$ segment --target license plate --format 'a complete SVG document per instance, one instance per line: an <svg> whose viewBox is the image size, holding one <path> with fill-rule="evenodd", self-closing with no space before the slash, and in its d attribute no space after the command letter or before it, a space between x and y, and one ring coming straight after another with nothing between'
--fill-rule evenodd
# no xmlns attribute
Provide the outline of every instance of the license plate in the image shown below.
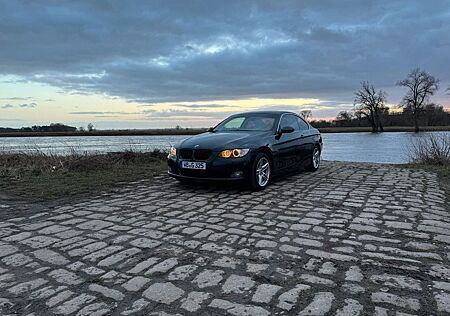
<svg viewBox="0 0 450 316"><path fill-rule="evenodd" d="M204 162L197 162L185 161L181 161L181 168L188 169L193 169L206 170L206 163Z"/></svg>

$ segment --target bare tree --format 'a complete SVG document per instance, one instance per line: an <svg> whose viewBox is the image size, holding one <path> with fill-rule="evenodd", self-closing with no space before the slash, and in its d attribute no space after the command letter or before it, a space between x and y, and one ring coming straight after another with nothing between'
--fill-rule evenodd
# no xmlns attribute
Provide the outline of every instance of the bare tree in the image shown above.
<svg viewBox="0 0 450 316"><path fill-rule="evenodd" d="M376 91L373 85L366 81L361 82L361 87L355 94L354 104L356 108L357 115L361 115L366 117L370 123L372 128L372 132L384 131L381 118L381 114L385 111L386 93L382 90Z"/></svg>
<svg viewBox="0 0 450 316"><path fill-rule="evenodd" d="M340 111L335 120L336 124L336 126L350 126L354 117L353 113L349 111Z"/></svg>
<svg viewBox="0 0 450 316"><path fill-rule="evenodd" d="M348 122L352 120L354 116L352 112L348 111L340 111L336 118L338 120L346 121Z"/></svg>
<svg viewBox="0 0 450 316"><path fill-rule="evenodd" d="M307 122L312 116L312 111L310 110L302 110L301 112L300 110L300 114Z"/></svg>
<svg viewBox="0 0 450 316"><path fill-rule="evenodd" d="M415 68L408 74L407 78L398 82L397 85L402 86L407 88L407 93L399 106L410 111L413 117L415 130L417 133L419 130L419 117L424 111L425 106L428 102L430 98L439 88L439 80L426 72L419 68Z"/></svg>
<svg viewBox="0 0 450 316"><path fill-rule="evenodd" d="M92 132L94 129L94 125L91 123L90 122L87 126L87 130L90 132Z"/></svg>

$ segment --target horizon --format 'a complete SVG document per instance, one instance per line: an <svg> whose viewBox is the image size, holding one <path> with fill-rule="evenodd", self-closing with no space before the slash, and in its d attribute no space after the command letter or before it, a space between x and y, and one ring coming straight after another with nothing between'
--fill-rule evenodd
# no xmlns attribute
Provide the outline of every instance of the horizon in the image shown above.
<svg viewBox="0 0 450 316"><path fill-rule="evenodd" d="M60 123L78 127L92 123L97 129L151 129L180 127L187 128L210 127L233 113L251 110L312 110L312 120L332 119L341 111L353 110L353 96L361 81L367 80L388 93L388 106L393 110L407 91L395 84L406 77L411 69L419 67L441 80L440 88L430 101L450 109L450 97L447 90L450 86L450 53L449 26L450 8L447 2L435 0L430 2L409 1L406 7L402 1L383 1L367 3L352 1L337 4L333 2L308 3L259 1L239 2L219 2L206 6L201 2L141 2L128 5L120 1L63 3L55 1L33 2L6 2L0 16L2 50L0 54L0 126L16 128L26 126ZM417 32L411 37L411 20Z"/></svg>
<svg viewBox="0 0 450 316"><path fill-rule="evenodd" d="M96 130L104 131L125 130L164 130L185 129L206 129L214 126L218 124L222 120L226 118L225 116L223 119L219 120L214 124L209 126L198 126L194 127L190 126L184 126L177 124L177 125L161 127L131 127L119 128L115 127L109 128L108 127L98 128L91 122L85 122L84 126L83 124L78 125L61 122L50 122L45 124L41 124L25 125L15 127L9 126L0 126L0 130L2 128L6 129L11 128L13 129L30 128L34 126L50 126L54 124L58 124L65 125L71 127L75 127L79 130L81 128L86 129L88 124L92 124L95 131ZM329 122L336 122L337 117L320 118L316 118L312 117L305 119L309 122L318 122L322 121ZM397 113L401 113L401 109L395 108L388 108L390 115ZM444 108L444 111L450 114L450 108ZM404 126L409 126L408 124Z"/></svg>

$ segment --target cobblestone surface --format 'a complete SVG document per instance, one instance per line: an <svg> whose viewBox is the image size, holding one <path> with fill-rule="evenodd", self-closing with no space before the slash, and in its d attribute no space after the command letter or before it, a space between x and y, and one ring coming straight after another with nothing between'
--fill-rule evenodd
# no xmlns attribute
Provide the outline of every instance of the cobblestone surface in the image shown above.
<svg viewBox="0 0 450 316"><path fill-rule="evenodd" d="M284 315L446 315L450 314L450 213L448 201L434 174L389 166L326 162L318 173L301 173L276 181L263 192L248 192L236 187L204 186L185 187L162 175L152 182L136 182L113 193L57 205L11 205L1 200L0 245L0 314L41 315L57 314L70 315L168 315L175 314Z"/></svg>

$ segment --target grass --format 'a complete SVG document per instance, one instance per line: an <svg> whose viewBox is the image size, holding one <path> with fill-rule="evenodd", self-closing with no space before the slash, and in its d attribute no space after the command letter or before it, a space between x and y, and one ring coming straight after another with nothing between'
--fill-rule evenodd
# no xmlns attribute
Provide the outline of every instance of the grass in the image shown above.
<svg viewBox="0 0 450 316"><path fill-rule="evenodd" d="M417 139L411 144L409 156L411 163L405 166L415 168L420 168L429 171L435 172L438 176L441 184L443 188L450 197L450 136L446 134L430 134L425 137Z"/></svg>
<svg viewBox="0 0 450 316"><path fill-rule="evenodd" d="M166 154L158 150L151 152L137 152L129 150L123 152L100 154L81 154L73 152L72 154L64 156L48 154L37 151L30 153L0 153L0 191L8 196L31 200L53 200L65 197L90 194L109 190L121 184L144 179L149 179L166 169Z"/></svg>

